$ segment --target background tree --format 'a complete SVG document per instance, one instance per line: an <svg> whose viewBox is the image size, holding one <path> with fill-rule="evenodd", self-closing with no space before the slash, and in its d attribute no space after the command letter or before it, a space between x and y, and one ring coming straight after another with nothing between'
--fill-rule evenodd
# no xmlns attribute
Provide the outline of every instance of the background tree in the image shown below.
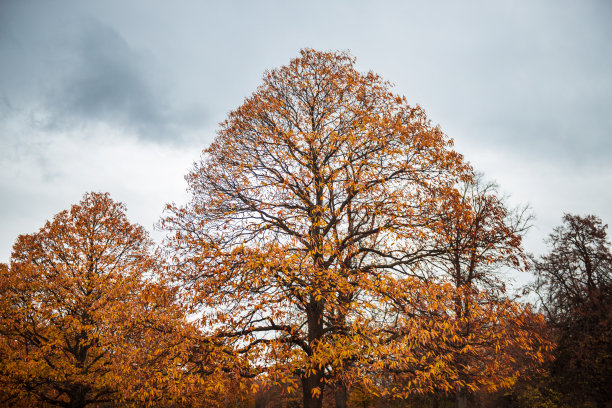
<svg viewBox="0 0 612 408"><path fill-rule="evenodd" d="M235 352L244 354L252 373L263 373L270 382L284 383L288 391L297 388L294 378L300 378L304 407L320 407L325 385L337 390L339 407L346 401L346 390L360 367L366 367L393 341L406 338L388 333L398 322L389 315L378 313L392 300L386 292L395 287L415 288L419 281L407 279L415 262L435 253L428 245L430 235L437 234L436 207L450 193L459 178L469 178L469 170L440 129L430 125L422 109L407 105L405 99L390 92L389 85L373 73L361 74L354 69L354 59L345 53L304 50L289 65L266 73L260 88L224 121L218 135L187 177L193 200L185 207L170 206L164 227L174 232L170 239L181 280L201 309L212 336L232 340ZM412 332L413 341L424 338L418 333ZM434 375L427 367L421 372Z"/></svg>
<svg viewBox="0 0 612 408"><path fill-rule="evenodd" d="M527 369L527 354L537 361L542 359L539 348L544 347L543 340L534 334L530 336L528 323L537 318L530 310L507 298L504 275L509 269L524 270L526 258L521 245L522 236L528 228L531 218L527 207L512 209L508 207L496 184L484 181L482 174L477 174L474 178L460 184L455 195L442 205L439 228L444 232L437 237L443 239L437 243L444 250L423 267L428 276L440 276L454 287L451 319L457 323L457 338L451 345L456 351L452 361L458 378L456 393L458 407L465 408L467 397L477 391L494 391L499 388L508 388L521 370ZM517 363L512 361L520 349L525 354Z"/></svg>
<svg viewBox="0 0 612 408"><path fill-rule="evenodd" d="M521 246L522 237L529 227L532 217L527 207L509 208L495 183L485 181L483 174L477 174L471 179L457 186L457 193L441 207L440 228L445 232L438 236L443 239L438 245L444 249L440 257L436 257L431 264L434 274L440 273L448 277L455 287L475 287L495 293L502 294L506 292L504 274L509 268L523 270L526 259Z"/></svg>
<svg viewBox="0 0 612 408"><path fill-rule="evenodd" d="M542 308L552 325L558 345L555 354L555 360L551 367L551 373L562 393L572 395L574 403L581 403L591 398L600 408L612 400L612 255L606 231L607 227L597 216L589 215L584 217L565 214L562 225L554 229L548 240L550 252L534 261L533 267L536 278L535 289L540 298Z"/></svg>
<svg viewBox="0 0 612 408"><path fill-rule="evenodd" d="M68 211L60 212L37 233L19 236L14 246L9 267L3 266L0 275L0 382L12 405L29 401L37 404L71 407L82 407L117 402L162 403L164 397L172 398L172 392L183 374L186 351L182 339L187 338L189 328L172 292L161 280L160 266L151 252L151 242L143 228L128 222L123 204L114 202L107 194L89 193Z"/></svg>

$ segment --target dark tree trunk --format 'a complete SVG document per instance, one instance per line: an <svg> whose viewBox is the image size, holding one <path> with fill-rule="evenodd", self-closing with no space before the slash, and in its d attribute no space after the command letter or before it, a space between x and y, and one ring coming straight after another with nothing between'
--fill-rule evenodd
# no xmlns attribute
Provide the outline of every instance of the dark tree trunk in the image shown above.
<svg viewBox="0 0 612 408"><path fill-rule="evenodd" d="M457 408L467 408L467 395L463 392L459 392L456 397L456 404Z"/></svg>
<svg viewBox="0 0 612 408"><path fill-rule="evenodd" d="M69 398L70 398L69 407L72 408L85 408L87 405L87 397L88 389L80 385L74 385L70 391Z"/></svg>
<svg viewBox="0 0 612 408"><path fill-rule="evenodd" d="M322 375L319 371L308 376L304 376L302 379L303 401L303 408L322 408L322 387L321 381ZM313 397L312 392L317 386L321 391L318 395L314 396Z"/></svg>
<svg viewBox="0 0 612 408"><path fill-rule="evenodd" d="M334 393L335 401L335 407L338 408L346 408L347 406L348 394L348 389L346 385L341 383L340 383L335 386L337 387L336 388Z"/></svg>
<svg viewBox="0 0 612 408"><path fill-rule="evenodd" d="M305 408L321 408L322 404L323 388L324 384L322 383L323 371L316 368L310 370L302 376L303 403ZM309 303L307 312L308 326L308 341L311 348L320 340L323 335L323 323L324 299L317 299L313 297ZM314 397L312 391L318 388L319 392Z"/></svg>

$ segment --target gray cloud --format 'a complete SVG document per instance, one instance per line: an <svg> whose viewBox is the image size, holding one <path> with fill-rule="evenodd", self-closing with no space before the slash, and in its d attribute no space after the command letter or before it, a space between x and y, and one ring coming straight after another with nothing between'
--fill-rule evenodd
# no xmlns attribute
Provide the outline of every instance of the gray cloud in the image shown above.
<svg viewBox="0 0 612 408"><path fill-rule="evenodd" d="M531 160L565 163L572 166L596 162L603 164L608 162L612 147L612 48L609 41L612 36L612 2L477 2L455 3L441 11L430 7L426 12L436 24L436 30L426 31L422 43L417 43L417 59L407 67L405 74L401 72L402 64L393 74L399 86L411 91L406 95L419 101L451 136L487 146L517 152Z"/></svg>
<svg viewBox="0 0 612 408"><path fill-rule="evenodd" d="M154 55L145 50L132 47L117 30L82 11L74 4L64 2L52 3L24 3L9 2L2 6L6 12L0 23L3 27L0 39L0 59L9 62L2 67L0 112L4 116L19 113L29 116L32 127L42 127L50 131L59 131L74 128L85 128L89 125L102 123L114 127L119 127L145 141L164 142L186 142L182 138L190 128L204 125L207 114L196 106L178 107L171 103L161 67Z"/></svg>
<svg viewBox="0 0 612 408"><path fill-rule="evenodd" d="M46 105L53 114L54 120L62 124L66 122L95 120L128 127L137 131L140 136L146 139L163 139L171 120L170 108L167 103L150 82L144 65L148 62L145 57L132 50L126 42L118 33L107 26L92 21L75 46L73 56L75 60L72 67L61 79L56 88L46 94Z"/></svg>

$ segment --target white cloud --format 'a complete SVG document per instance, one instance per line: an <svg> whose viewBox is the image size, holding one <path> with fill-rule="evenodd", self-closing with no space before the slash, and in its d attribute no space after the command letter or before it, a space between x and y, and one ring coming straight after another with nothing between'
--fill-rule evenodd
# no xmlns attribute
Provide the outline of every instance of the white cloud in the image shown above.
<svg viewBox="0 0 612 408"><path fill-rule="evenodd" d="M134 137L127 137L124 133L105 125L96 125L80 130L87 132L87 138L75 131L51 134L47 131L30 132L26 143L17 143L8 139L0 139L1 159L3 171L0 175L0 187L3 197L0 206L3 222L2 234L0 234L0 262L8 261L11 245L19 234L35 232L56 213L79 201L83 193L90 191L110 192L113 199L127 204L130 221L139 223L150 231L161 215L165 204L172 201L183 202L186 198L186 184L183 179L193 161L199 158L200 148L194 146L162 145L154 143L143 143ZM161 239L161 234L154 234L157 239ZM13 126L13 131L20 131Z"/></svg>

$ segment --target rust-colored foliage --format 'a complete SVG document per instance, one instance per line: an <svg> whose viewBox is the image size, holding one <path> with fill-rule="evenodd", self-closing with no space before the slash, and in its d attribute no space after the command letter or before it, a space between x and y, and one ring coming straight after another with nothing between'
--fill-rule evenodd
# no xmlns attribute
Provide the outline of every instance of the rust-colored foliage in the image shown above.
<svg viewBox="0 0 612 408"><path fill-rule="evenodd" d="M48 405L71 407L98 406L111 403L132 404L159 404L178 396L174 393L182 376L187 358L186 340L191 335L172 291L161 281L161 267L151 253L151 243L144 228L127 222L124 205L112 201L107 194L90 193L68 211L60 212L37 233L20 236L14 246L10 266L3 265L0 272L0 382L5 403L12 405Z"/></svg>
<svg viewBox="0 0 612 408"><path fill-rule="evenodd" d="M481 174L460 184L455 195L441 207L440 229L444 232L438 237L440 247L445 250L422 267L426 277L438 276L451 285L452 290L449 319L456 325L455 336L448 344L454 351L449 361L449 367L456 379L455 390L458 406L465 406L467 398L476 391L490 392L509 387L514 383L520 374L541 364L550 350L550 342L531 329L544 325L543 317L517 302L508 299L502 274L509 268L524 270L527 261L521 246L522 235L527 230L530 218L527 208L509 209L500 195L495 184L484 182Z"/></svg>
<svg viewBox="0 0 612 408"><path fill-rule="evenodd" d="M302 398L303 406L321 408L324 400L342 408L350 401L398 403L402 397L428 398L511 387L523 367L543 361L548 344L540 335L543 317L505 296L503 282L496 278L495 267L520 267L524 260L520 245L525 220L508 211L493 186L481 183L439 128L431 126L422 108L411 106L375 73L359 73L350 54L306 49L288 65L265 73L262 86L223 122L217 138L187 176L192 200L184 207L170 205L162 224L170 233L166 247L173 262L169 277L143 228L127 222L124 205L113 202L107 194L87 193L80 203L54 217L38 233L20 236L14 247L10 265L0 265L0 398L9 405L102 406L238 406L263 403L288 404Z"/></svg>
<svg viewBox="0 0 612 408"><path fill-rule="evenodd" d="M408 106L405 99L392 93L389 85L373 73L361 74L354 69L354 59L345 53L305 50L287 66L267 72L259 89L222 123L219 135L187 177L193 201L185 208L171 206L163 225L174 232L169 242L176 255L178 277L189 291L213 337L229 340L235 354L245 358L244 375L263 374L263 380L283 385L288 393L302 387L304 407L319 407L325 388L337 391L341 401L352 382L365 375L366 385L375 392L393 392L398 396L421 391L446 373L444 359L415 357L414 350L424 343L443 341L454 334L448 328L424 318L445 309L446 286L427 284L412 276L417 262L440 252L429 245L440 232L437 207L453 193L458 180L470 178L469 168L451 148L451 141L437 128L430 125L422 108ZM408 386L394 391L381 388L369 373L382 370L391 363L398 370L412 370L416 380ZM400 315L394 303L397 296L411 299ZM398 324L411 329L401 336L395 332ZM395 352L397 359L385 358Z"/></svg>

